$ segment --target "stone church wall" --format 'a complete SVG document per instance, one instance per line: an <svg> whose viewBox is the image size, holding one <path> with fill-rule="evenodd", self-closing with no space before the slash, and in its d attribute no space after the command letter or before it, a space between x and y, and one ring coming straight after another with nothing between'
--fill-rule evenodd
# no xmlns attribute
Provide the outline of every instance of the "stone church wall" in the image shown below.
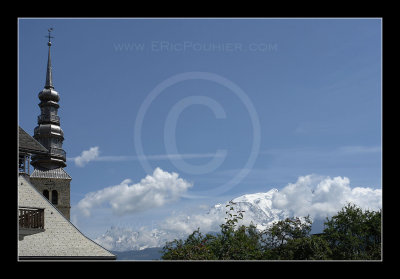
<svg viewBox="0 0 400 279"><path fill-rule="evenodd" d="M31 178L30 180L31 184L35 186L38 191L43 194L43 191L46 190L49 192L49 201L52 202L53 198L53 190L57 191L57 204L53 204L69 221L70 219L70 179L60 179L38 178Z"/></svg>

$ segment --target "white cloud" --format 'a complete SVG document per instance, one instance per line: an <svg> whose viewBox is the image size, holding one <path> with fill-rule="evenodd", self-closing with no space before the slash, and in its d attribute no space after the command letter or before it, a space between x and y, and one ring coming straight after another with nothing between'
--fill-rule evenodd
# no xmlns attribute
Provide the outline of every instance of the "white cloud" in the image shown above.
<svg viewBox="0 0 400 279"><path fill-rule="evenodd" d="M272 220L286 216L294 216L303 217L309 215L314 219L319 219L332 216L338 212L347 202L351 202L359 206L364 209L377 210L382 206L382 196L381 189L374 189L366 187L359 187L351 188L349 178L345 177L336 177L313 175L300 176L295 183L288 184L280 190L273 193L270 198L262 193L257 193L253 196L265 196L265 200L257 201L247 208L245 204L239 205L241 209L245 209L244 218L242 223L247 225L252 221L261 228ZM171 234L190 234L199 227L202 232L219 231L219 226L225 222L225 206L228 202L212 207L208 212L188 215L183 213L172 215L164 220L160 225L160 229ZM234 202L249 201L250 194L247 198L236 198ZM269 212L266 215L260 214L262 210Z"/></svg>
<svg viewBox="0 0 400 279"><path fill-rule="evenodd" d="M78 156L73 159L76 165L80 167L82 167L86 165L87 163L96 159L99 157L99 147L97 146L93 147L92 147L88 150L83 151L80 156Z"/></svg>
<svg viewBox="0 0 400 279"><path fill-rule="evenodd" d="M290 183L272 195L270 208L263 208L262 202L257 202L251 207L254 212L248 212L244 214L244 223L249 224L252 218L261 216L258 209L263 209L269 212L268 216L273 216L272 211L279 215L282 209L282 217L286 212L291 216L303 217L309 215L313 218L323 218L334 215L348 202L354 203L364 209L377 210L382 207L382 194L381 189L374 189L366 187L359 187L351 188L349 178L345 177L336 177L313 175L300 176L295 183ZM224 210L216 210L217 207L206 213L194 214L188 215L183 213L170 216L163 221L160 225L161 229L169 232L189 234L199 227L204 232L219 230L219 225L225 221L225 204L220 205ZM267 197L265 205L269 202ZM255 195L262 195L262 192ZM239 197L234 200L240 200ZM259 222L264 221L260 219Z"/></svg>
<svg viewBox="0 0 400 279"><path fill-rule="evenodd" d="M346 177L335 177L333 178L314 175L300 176L295 184L290 183L274 195L272 199L272 206L278 209L288 209L293 215L300 216L305 216L309 214L313 217L322 217L331 216L339 211L346 203L351 202L365 209L378 210L382 204L381 196L382 194L381 189L364 188L360 187L350 188L350 180Z"/></svg>
<svg viewBox="0 0 400 279"><path fill-rule="evenodd" d="M239 222L247 225L253 221L257 228L264 229L275 221L291 216L303 217L309 215L315 220L333 216L349 201L364 209L377 210L382 207L382 189L374 189L367 187L350 187L350 180L346 177L339 177L320 176L313 174L312 175L300 176L295 183L288 184L280 190L273 189L265 193L257 193L245 195L234 199L240 210L244 210L244 219ZM202 211L190 214L181 211L172 213L154 228L143 227L138 230L122 228L114 228L96 239L97 242L112 250L126 250L139 249L145 247L159 247L164 245L167 240L177 239L186 237L198 228L204 233L220 231L220 225L225 222L226 202L212 206L201 205Z"/></svg>
<svg viewBox="0 0 400 279"><path fill-rule="evenodd" d="M99 146L96 146L82 152L80 156L66 158L70 160L74 161L75 165L79 167L84 167L88 163L92 161L101 162L110 162L133 161L139 161L143 160L156 161L166 160L187 159L208 158L212 158L217 157L222 155L215 153L198 153L176 154L157 154L141 156L114 155L100 156Z"/></svg>
<svg viewBox="0 0 400 279"><path fill-rule="evenodd" d="M210 213L202 214L196 214L188 215L181 213L183 214L173 215L167 218L160 224L160 228L171 233L176 234L190 234L198 228L200 228L202 232L219 231L220 229L220 225L224 223L226 215L224 214L208 214Z"/></svg>
<svg viewBox="0 0 400 279"><path fill-rule="evenodd" d="M89 193L77 204L77 208L86 216L90 216L91 210L104 204L110 205L113 213L121 216L127 214L134 213L161 206L167 203L178 200L192 185L192 184L179 177L177 173L169 173L157 167L152 175L148 175L138 183L132 184L131 179L126 179L118 185L108 187L98 191Z"/></svg>

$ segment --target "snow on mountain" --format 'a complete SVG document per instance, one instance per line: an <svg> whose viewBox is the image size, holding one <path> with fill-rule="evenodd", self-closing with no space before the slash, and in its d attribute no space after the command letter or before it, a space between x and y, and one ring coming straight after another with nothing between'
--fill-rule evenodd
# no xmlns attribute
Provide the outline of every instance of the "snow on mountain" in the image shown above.
<svg viewBox="0 0 400 279"><path fill-rule="evenodd" d="M263 230L276 221L293 216L310 216L314 223L317 223L316 232L322 228L322 220L338 211L348 202L359 205L363 208L377 210L382 207L382 190L366 187L350 188L350 180L346 177L336 177L332 178L315 175L299 176L295 183L290 183L280 190L274 189L264 193L247 194L233 199L236 209L243 211L244 218L238 223L248 225L252 222L259 230ZM95 240L106 248L115 251L137 250L154 247L163 247L166 241L184 238L198 228L204 233L220 231L220 225L225 222L228 201L224 203L213 205L209 211L199 214L176 214L164 219L157 229L148 230L144 228L137 231L130 229L113 227Z"/></svg>
<svg viewBox="0 0 400 279"><path fill-rule="evenodd" d="M248 225L252 222L259 230L264 230L274 222L289 217L289 213L283 210L272 208L272 198L274 194L279 191L277 189L273 189L265 193L259 193L249 194L243 195L232 200L235 204L235 211L244 211L243 216L243 220L239 220L239 225L243 224ZM227 202L223 204L218 204L213 207L208 214L217 215L221 216L226 217L226 211L229 209L225 206L229 203Z"/></svg>
<svg viewBox="0 0 400 279"><path fill-rule="evenodd" d="M129 228L111 227L107 232L94 240L107 249L115 251L140 250L147 248L158 247L164 246L166 241L171 241L175 239L184 238L199 227L202 232L218 231L220 224L224 223L226 215L228 201L222 204L216 204L207 212L203 214L184 216L183 215L170 217L157 229L148 230L144 228L138 231ZM289 217L289 213L283 210L272 208L272 198L277 189L273 189L265 193L247 194L236 198L232 200L235 204L235 210L244 210L243 219L238 223L248 225L252 222L259 230L263 230L276 221Z"/></svg>
<svg viewBox="0 0 400 279"><path fill-rule="evenodd" d="M244 210L243 223L247 225L251 222L260 230L264 230L275 222L289 217L289 212L284 210L278 209L272 207L272 198L274 194L279 191L277 189L273 189L265 193L247 194L231 200L236 203L237 208L240 210Z"/></svg>
<svg viewBox="0 0 400 279"><path fill-rule="evenodd" d="M145 248L162 247L167 242L179 237L184 237L184 235L170 235L167 231L154 229L152 230L140 229L142 230L137 231L130 228L112 227L106 231L107 232L94 240L108 250L117 251L140 250L147 249Z"/></svg>

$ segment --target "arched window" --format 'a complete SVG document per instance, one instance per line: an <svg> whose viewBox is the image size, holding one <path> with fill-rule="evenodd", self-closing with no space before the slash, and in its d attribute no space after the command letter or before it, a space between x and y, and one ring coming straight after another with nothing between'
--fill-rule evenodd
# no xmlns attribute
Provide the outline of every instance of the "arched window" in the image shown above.
<svg viewBox="0 0 400 279"><path fill-rule="evenodd" d="M49 198L49 191L47 190L43 190L43 194L48 200Z"/></svg>
<svg viewBox="0 0 400 279"><path fill-rule="evenodd" d="M52 204L53 204L57 205L58 203L58 192L55 190L53 190L52 193Z"/></svg>

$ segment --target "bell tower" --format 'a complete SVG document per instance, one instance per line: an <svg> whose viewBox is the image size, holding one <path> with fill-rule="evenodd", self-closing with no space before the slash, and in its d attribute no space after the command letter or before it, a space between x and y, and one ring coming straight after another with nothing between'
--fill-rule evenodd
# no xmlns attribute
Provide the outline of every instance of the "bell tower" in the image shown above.
<svg viewBox="0 0 400 279"><path fill-rule="evenodd" d="M51 35L52 27L48 31L48 57L46 73L46 80L44 88L38 95L40 101L39 105L41 112L37 119L38 126L34 128L34 133L33 137L48 150L48 154L39 154L32 157L31 165L33 165L35 170L31 174L30 179L31 183L68 219L70 218L70 184L71 178L64 169L66 166L66 152L61 148L64 140L64 133L60 126L60 118L58 114L60 96L53 86L51 58Z"/></svg>

